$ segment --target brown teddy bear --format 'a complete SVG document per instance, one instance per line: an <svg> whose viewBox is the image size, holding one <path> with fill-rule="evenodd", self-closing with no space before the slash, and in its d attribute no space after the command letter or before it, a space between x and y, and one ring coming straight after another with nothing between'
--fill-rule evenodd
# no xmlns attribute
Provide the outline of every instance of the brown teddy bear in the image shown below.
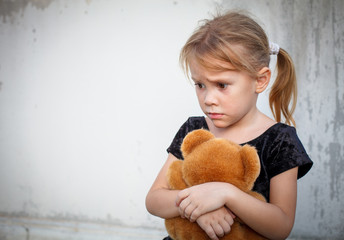
<svg viewBox="0 0 344 240"><path fill-rule="evenodd" d="M254 147L247 145L241 146L225 139L217 138L207 130L199 129L191 132L184 138L181 149L185 161L179 160L172 163L168 171L167 176L170 189L177 190L181 190L189 187L207 182L226 182L234 185L243 191L263 201L267 201L261 194L251 191L255 181L260 172L260 160ZM166 228L169 235L175 240L203 240L210 239L205 232L200 228L196 222L191 222L187 219L179 217L164 220ZM222 240L232 239L239 240L247 240L266 239L245 225L237 216L232 224L230 233L219 239Z"/></svg>

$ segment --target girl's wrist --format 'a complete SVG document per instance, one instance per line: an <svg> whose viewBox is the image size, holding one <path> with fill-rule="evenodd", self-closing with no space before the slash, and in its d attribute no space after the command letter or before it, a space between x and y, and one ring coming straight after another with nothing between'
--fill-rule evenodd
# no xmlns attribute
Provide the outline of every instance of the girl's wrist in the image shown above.
<svg viewBox="0 0 344 240"><path fill-rule="evenodd" d="M226 190L223 192L225 192L224 199L225 204L224 204L227 208L231 209L231 206L233 203L237 198L238 191L241 191L237 187L231 184L226 184Z"/></svg>

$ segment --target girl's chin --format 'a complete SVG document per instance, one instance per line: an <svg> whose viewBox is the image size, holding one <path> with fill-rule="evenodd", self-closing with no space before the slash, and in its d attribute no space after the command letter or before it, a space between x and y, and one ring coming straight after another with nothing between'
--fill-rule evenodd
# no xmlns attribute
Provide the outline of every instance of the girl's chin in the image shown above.
<svg viewBox="0 0 344 240"><path fill-rule="evenodd" d="M225 128L230 126L232 124L226 121L215 119L211 119L212 122L215 127L220 128Z"/></svg>

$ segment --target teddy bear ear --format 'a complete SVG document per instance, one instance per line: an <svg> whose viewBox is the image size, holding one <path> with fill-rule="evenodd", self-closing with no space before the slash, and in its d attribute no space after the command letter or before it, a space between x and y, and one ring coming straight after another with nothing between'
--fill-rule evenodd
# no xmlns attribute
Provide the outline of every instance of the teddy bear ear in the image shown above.
<svg viewBox="0 0 344 240"><path fill-rule="evenodd" d="M195 147L209 140L214 138L214 135L207 130L202 129L198 129L191 132L186 135L181 146L181 150L184 158L190 153L192 152Z"/></svg>
<svg viewBox="0 0 344 240"><path fill-rule="evenodd" d="M259 157L255 148L247 144L242 147L240 151L241 157L244 163L245 171L245 181L247 185L248 190L251 190L256 179L259 176L260 172L260 162Z"/></svg>

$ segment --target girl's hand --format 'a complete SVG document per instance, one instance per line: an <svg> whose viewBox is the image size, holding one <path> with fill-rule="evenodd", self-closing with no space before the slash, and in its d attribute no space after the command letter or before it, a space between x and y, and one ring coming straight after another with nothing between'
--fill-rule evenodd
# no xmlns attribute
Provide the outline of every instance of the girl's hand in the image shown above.
<svg viewBox="0 0 344 240"><path fill-rule="evenodd" d="M226 193L230 184L226 183L218 182L210 182L191 187L183 190L178 193L176 200L176 204L179 208L179 212L181 217L186 218L193 222L199 217L204 214L215 210L219 208L224 206L226 201Z"/></svg>
<svg viewBox="0 0 344 240"><path fill-rule="evenodd" d="M209 238L213 240L217 240L230 232L231 228L231 226L234 222L235 215L227 208L226 207L222 207L212 212L207 213L199 217L197 220L198 225L204 230L209 237Z"/></svg>

